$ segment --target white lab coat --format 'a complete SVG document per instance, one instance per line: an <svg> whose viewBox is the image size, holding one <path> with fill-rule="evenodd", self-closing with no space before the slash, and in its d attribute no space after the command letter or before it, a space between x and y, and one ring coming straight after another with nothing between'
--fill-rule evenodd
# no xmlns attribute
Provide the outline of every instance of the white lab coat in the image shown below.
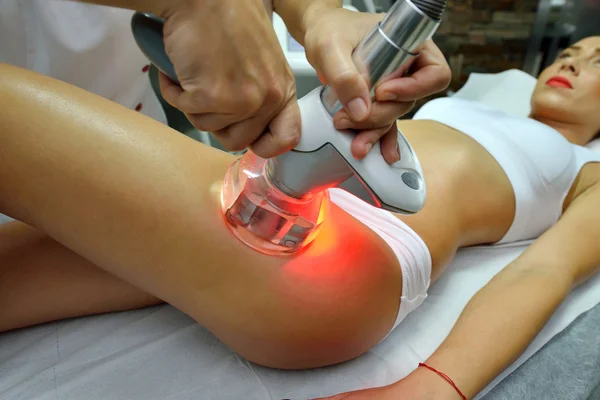
<svg viewBox="0 0 600 400"><path fill-rule="evenodd" d="M149 62L137 46L131 33L130 22L133 11L61 0L0 0L0 62L20 66L67 82L141 112L166 124L165 114L149 82L148 76Z"/></svg>

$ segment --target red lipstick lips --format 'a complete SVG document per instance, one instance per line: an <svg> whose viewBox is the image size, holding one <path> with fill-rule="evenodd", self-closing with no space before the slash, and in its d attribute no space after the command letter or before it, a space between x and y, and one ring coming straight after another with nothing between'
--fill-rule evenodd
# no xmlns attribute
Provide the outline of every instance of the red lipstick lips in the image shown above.
<svg viewBox="0 0 600 400"><path fill-rule="evenodd" d="M573 89L573 87L570 81L566 78L558 76L556 76L551 78L545 83L548 85L553 87L564 88Z"/></svg>

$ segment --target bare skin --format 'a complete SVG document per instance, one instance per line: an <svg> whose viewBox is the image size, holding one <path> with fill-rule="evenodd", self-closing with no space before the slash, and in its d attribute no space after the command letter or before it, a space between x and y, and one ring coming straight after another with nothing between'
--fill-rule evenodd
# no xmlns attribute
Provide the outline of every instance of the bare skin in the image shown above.
<svg viewBox="0 0 600 400"><path fill-rule="evenodd" d="M84 261L67 253L72 252L142 291L136 304L155 302L143 291L172 304L193 317L233 349L257 363L286 368L300 368L329 364L355 357L377 343L391 329L398 307L402 281L395 256L378 236L334 205L318 240L299 256L288 258L269 257L257 253L234 238L223 223L219 205L220 183L234 157L186 138L156 122L69 85L10 66L1 67L0 98L2 129L0 136L0 211L28 224L67 248L58 252L77 269ZM72 296L56 296L35 289L49 286L32 270L48 268L41 260L13 257L16 264L2 263L1 330L5 330L59 318L81 315L82 304L71 299L85 290L76 289ZM23 293L17 287L27 288L41 304L57 299L49 314L15 310ZM113 297L102 310L101 303L106 297L94 297L90 290L86 301L94 312L113 311L110 305L132 295L129 286L117 291L96 291ZM35 236L21 239L29 249L37 248ZM63 269L54 279L63 282L67 273ZM90 271L82 277L92 282L94 271ZM9 231L3 230L3 236L13 238ZM348 234L347 241L335 239ZM4 252L19 251L7 247Z"/></svg>
<svg viewBox="0 0 600 400"><path fill-rule="evenodd" d="M186 312L245 357L260 364L285 368L304 368L340 362L364 353L387 334L397 312L402 283L396 258L382 240L335 205L320 237L302 254L289 258L266 257L250 250L233 238L223 224L218 208L219 181L233 158L179 136L143 117L64 84L3 65L1 75L11 77L0 84L0 116L5 128L0 135L0 211L31 225L81 257L65 268L71 271L88 262L127 283L111 294L113 302L135 295L132 286L140 289L137 306L158 301L145 293L164 300ZM420 157L428 182L428 201L421 214L403 218L424 239L431 252L436 278L460 246L497 242L509 228L514 214L514 194L500 167L478 144L459 132L429 121L406 121L401 126ZM508 347L507 354L492 354L484 369L478 357L491 355L484 336L474 342L473 334L453 334L448 344L431 358L446 371L453 372L470 396L523 349L567 292L571 284L590 275L600 260L600 253L584 242L571 244L586 257L574 263L570 249L568 255L550 251L578 221L584 210L597 205L600 171L596 164L583 168L564 206L578 205L558 230L522 256L521 261L480 297L476 307L488 307L485 317L502 315L507 281L525 277L514 291L540 291L538 307L524 308L522 319L534 321ZM82 313L79 308L64 312L70 304L58 303L62 316L40 314L24 323L1 317L4 330ZM576 264L566 277L554 266L540 274L536 268L541 253ZM470 364L453 367L456 351L466 351L461 338L474 343ZM469 312L456 329L470 331L483 318L477 310ZM19 277L20 262L4 267L4 274L17 274L11 283L37 279L34 271ZM427 387L451 396L434 378L419 372L413 375L428 382ZM90 296L95 312L114 311L108 306L102 311L102 298ZM466 194L483 206L477 209L464 207ZM29 271L44 268L42 262L31 262ZM25 238L32 251L40 246ZM93 267L85 277L93 284ZM545 298L549 284L555 297ZM21 318L22 313L11 312L12 318ZM50 301L41 295L39 301Z"/></svg>

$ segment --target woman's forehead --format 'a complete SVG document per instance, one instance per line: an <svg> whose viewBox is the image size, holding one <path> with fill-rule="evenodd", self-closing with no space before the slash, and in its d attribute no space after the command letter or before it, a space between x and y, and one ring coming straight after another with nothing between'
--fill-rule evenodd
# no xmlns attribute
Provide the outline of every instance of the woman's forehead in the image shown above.
<svg viewBox="0 0 600 400"><path fill-rule="evenodd" d="M583 51L587 52L592 51L596 51L600 53L600 36L594 36L592 37L585 38L579 41L570 47L571 49Z"/></svg>

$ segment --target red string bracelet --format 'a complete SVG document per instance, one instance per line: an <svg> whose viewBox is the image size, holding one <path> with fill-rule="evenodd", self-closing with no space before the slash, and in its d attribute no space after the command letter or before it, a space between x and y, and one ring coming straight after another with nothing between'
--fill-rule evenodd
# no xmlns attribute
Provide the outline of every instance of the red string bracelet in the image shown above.
<svg viewBox="0 0 600 400"><path fill-rule="evenodd" d="M452 379L445 374L429 366L424 363L420 363L419 362L418 367L424 367L440 376L441 377L445 380L455 389L457 393L461 396L462 400L467 400L466 396L464 395L452 380Z"/></svg>

